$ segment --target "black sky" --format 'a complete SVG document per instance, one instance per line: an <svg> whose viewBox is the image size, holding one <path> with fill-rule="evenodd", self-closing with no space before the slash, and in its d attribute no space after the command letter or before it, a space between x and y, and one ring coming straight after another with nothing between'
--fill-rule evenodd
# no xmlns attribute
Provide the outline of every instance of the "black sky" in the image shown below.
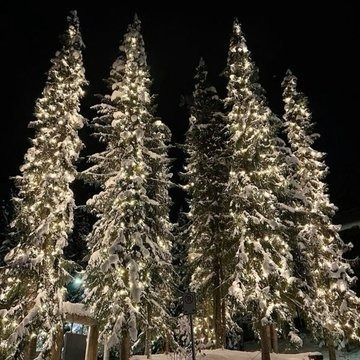
<svg viewBox="0 0 360 360"><path fill-rule="evenodd" d="M209 66L212 78L220 93L224 93L225 80L219 76L225 65L232 21L236 15L242 24L252 56L260 70L260 81L267 92L270 105L277 114L282 115L281 91L280 84L287 68L291 68L298 77L300 85L309 98L317 131L322 135L316 147L327 153L327 163L332 171L328 178L332 200L343 211L360 207L360 160L358 124L359 91L357 81L359 73L358 42L359 19L356 6L344 3L319 8L302 2L288 2L289 5L262 8L261 2L256 2L250 8L242 1L237 1L235 6L220 1L214 6L200 9L183 2L171 2L171 6L158 7L129 5L119 1L112 7L108 2L76 6L74 2L69 6L62 2L50 2L46 5L14 2L3 6L0 14L1 54L1 114L0 151L1 157L0 200L8 197L10 186L9 177L17 174L32 133L26 126L32 117L35 100L41 93L50 64L50 59L59 47L58 37L64 30L66 16L71 9L78 9L85 46L84 57L87 77L90 82L83 105L83 115L90 117L93 113L88 108L96 102L93 94L106 91L102 79L107 77L109 68L117 55L118 46L129 22L136 11L143 23L143 31L149 63L154 81L153 91L158 94L158 113L170 127L173 133L174 141L181 142L187 126L187 114L184 108L179 107L180 96L192 92L194 68L202 55ZM92 151L94 143L85 136L88 152Z"/></svg>

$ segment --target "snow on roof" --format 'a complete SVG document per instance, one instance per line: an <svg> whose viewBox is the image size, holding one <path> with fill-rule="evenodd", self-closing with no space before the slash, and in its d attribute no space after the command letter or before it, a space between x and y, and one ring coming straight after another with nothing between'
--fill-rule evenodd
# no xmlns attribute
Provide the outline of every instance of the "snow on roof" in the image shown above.
<svg viewBox="0 0 360 360"><path fill-rule="evenodd" d="M89 311L85 309L85 308L84 304L80 303L63 302L63 312L64 314L81 316L88 317L92 317Z"/></svg>

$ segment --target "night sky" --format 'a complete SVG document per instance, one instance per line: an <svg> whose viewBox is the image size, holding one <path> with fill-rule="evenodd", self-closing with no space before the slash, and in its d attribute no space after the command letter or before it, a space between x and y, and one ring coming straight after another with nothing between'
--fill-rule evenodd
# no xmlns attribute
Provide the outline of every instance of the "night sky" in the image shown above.
<svg viewBox="0 0 360 360"><path fill-rule="evenodd" d="M260 81L267 93L270 106L278 115L282 115L281 82L287 68L291 68L299 80L299 85L309 98L317 130L321 135L316 148L327 153L327 162L331 171L328 180L332 200L343 212L360 207L360 160L358 124L359 89L356 80L359 74L358 39L355 35L359 29L359 20L355 6L343 3L318 9L303 2L292 2L291 6L262 8L261 2L256 2L252 8L245 6L243 1L237 1L235 7L219 1L215 7L196 9L184 2L171 2L173 6L158 8L131 6L119 1L114 8L105 2L78 6L73 2L70 7L61 2L50 2L46 5L37 5L12 1L10 5L2 5L0 17L1 49L1 112L0 151L1 157L0 200L8 198L11 185L9 177L17 174L29 143L27 139L34 134L26 126L32 118L35 101L42 91L50 64L50 59L59 47L59 35L63 32L67 15L70 9L77 9L86 46L84 57L87 78L90 82L83 104L83 114L90 118L95 114L88 109L96 102L95 93L104 93L106 88L102 80L108 76L109 69L118 53L118 46L128 25L137 11L143 25L143 34L153 81L153 90L158 96L158 113L172 130L174 142L182 142L187 126L187 110L179 105L181 95L188 95L192 93L194 69L202 55L207 63L214 83L221 95L225 94L225 81L221 74L225 66L232 22L235 15L241 21L253 59L260 70ZM96 149L95 141L83 130L82 135L89 154ZM182 196L179 191L173 191L176 205L180 207ZM78 203L87 200L83 188L78 195ZM181 160L177 160L177 169Z"/></svg>

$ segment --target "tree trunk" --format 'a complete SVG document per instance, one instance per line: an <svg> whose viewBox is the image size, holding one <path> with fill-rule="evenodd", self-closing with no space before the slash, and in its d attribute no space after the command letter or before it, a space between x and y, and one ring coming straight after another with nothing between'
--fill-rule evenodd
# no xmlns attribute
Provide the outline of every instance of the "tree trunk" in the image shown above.
<svg viewBox="0 0 360 360"><path fill-rule="evenodd" d="M58 326L54 336L54 343L53 347L51 351L51 360L60 360L61 358L61 353L63 342L63 332L61 327L59 326Z"/></svg>
<svg viewBox="0 0 360 360"><path fill-rule="evenodd" d="M24 360L31 360L35 359L36 355L36 349L37 337L35 336L36 337L31 337L27 343L24 350Z"/></svg>
<svg viewBox="0 0 360 360"><path fill-rule="evenodd" d="M97 325L94 325L90 326L89 332L87 336L87 344L86 351L85 360L97 360L98 340L99 333L99 329Z"/></svg>
<svg viewBox="0 0 360 360"><path fill-rule="evenodd" d="M260 330L261 348L261 356L262 354L261 360L271 360L270 355L270 344L268 332L268 326L261 326Z"/></svg>
<svg viewBox="0 0 360 360"><path fill-rule="evenodd" d="M213 296L213 312L214 320L215 342L215 347L220 348L224 346L224 329L222 311L222 302L221 279L221 271L220 260L215 257L213 267L214 265L214 280L213 287L214 285Z"/></svg>
<svg viewBox="0 0 360 360"><path fill-rule="evenodd" d="M328 343L329 360L336 360L336 353L335 348L332 341Z"/></svg>
<svg viewBox="0 0 360 360"><path fill-rule="evenodd" d="M109 360L110 350L108 346L108 339L105 339L104 344L103 356L103 360Z"/></svg>
<svg viewBox="0 0 360 360"><path fill-rule="evenodd" d="M170 353L170 338L169 333L170 332L166 331L165 342L165 353L166 355Z"/></svg>
<svg viewBox="0 0 360 360"><path fill-rule="evenodd" d="M124 330L122 334L121 351L121 360L129 360L130 356L130 338L129 334L127 330Z"/></svg>
<svg viewBox="0 0 360 360"><path fill-rule="evenodd" d="M266 328L267 341L268 341L270 352L272 352L272 345L271 332L270 325L267 325Z"/></svg>
<svg viewBox="0 0 360 360"><path fill-rule="evenodd" d="M217 348L221 348L222 346L222 336L221 331L222 327L221 320L221 306L220 289L220 285L218 280L218 274L215 274L214 288L213 293L213 309L215 338L215 347Z"/></svg>
<svg viewBox="0 0 360 360"><path fill-rule="evenodd" d="M221 327L222 341L222 345L225 349L226 345L226 305L225 296L227 292L224 289L224 281L223 266L221 258L220 258L219 262L220 266L220 288L221 308Z"/></svg>
<svg viewBox="0 0 360 360"><path fill-rule="evenodd" d="M222 294L221 303L221 321L222 327L221 331L222 337L222 347L225 348L226 346L226 309L225 300ZM223 294L223 291L220 292Z"/></svg>
<svg viewBox="0 0 360 360"><path fill-rule="evenodd" d="M278 336L276 328L273 324L271 325L270 326L271 339L271 343L272 351L275 353L279 353L278 340Z"/></svg>
<svg viewBox="0 0 360 360"><path fill-rule="evenodd" d="M121 339L120 356L121 360L129 360L130 356L130 337L128 329L124 328L123 327L121 335ZM126 286L130 285L129 284L129 272L130 271L126 270L124 276L124 280L123 280Z"/></svg>
<svg viewBox="0 0 360 360"><path fill-rule="evenodd" d="M145 354L148 359L151 357L151 308L150 304L147 304L147 323L145 333Z"/></svg>

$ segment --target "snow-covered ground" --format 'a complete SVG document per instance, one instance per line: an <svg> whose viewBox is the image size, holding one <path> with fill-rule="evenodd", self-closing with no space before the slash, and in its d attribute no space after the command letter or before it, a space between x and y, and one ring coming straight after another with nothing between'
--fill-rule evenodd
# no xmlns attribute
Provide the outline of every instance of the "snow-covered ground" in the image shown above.
<svg viewBox="0 0 360 360"><path fill-rule="evenodd" d="M197 354L197 360L261 360L261 353L258 351L251 352L247 352L231 350L223 350L219 349L217 350L206 350L199 354ZM271 357L272 360L309 360L308 355L312 353L306 351L305 353L291 354L272 354ZM350 353L338 353L338 360L360 360L360 350ZM176 356L173 354L168 355L160 354L155 355L151 355L153 360L184 360L184 357ZM137 355L132 357L132 360L146 360L146 356L141 356ZM324 356L324 360L328 360L327 354L323 352ZM186 360L191 360L191 358L186 358Z"/></svg>
<svg viewBox="0 0 360 360"><path fill-rule="evenodd" d="M337 360L360 360L360 349L349 352L345 352L339 351L337 353ZM323 352L324 356L324 360L329 360L328 355L325 351Z"/></svg>

